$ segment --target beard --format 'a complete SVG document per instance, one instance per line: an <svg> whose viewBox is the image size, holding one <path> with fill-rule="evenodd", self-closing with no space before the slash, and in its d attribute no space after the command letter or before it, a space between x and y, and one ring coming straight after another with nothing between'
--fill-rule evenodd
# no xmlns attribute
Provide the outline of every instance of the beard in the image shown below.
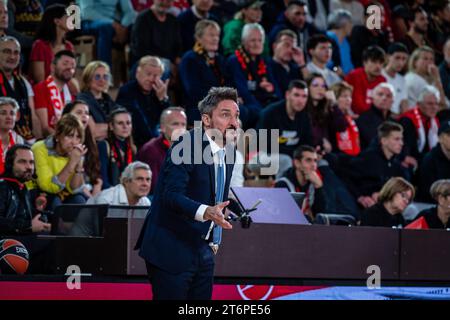
<svg viewBox="0 0 450 320"><path fill-rule="evenodd" d="M31 171L25 171L27 172L19 173L14 173L14 175L16 178L18 180L22 183L24 183L32 180L33 176L33 172Z"/></svg>

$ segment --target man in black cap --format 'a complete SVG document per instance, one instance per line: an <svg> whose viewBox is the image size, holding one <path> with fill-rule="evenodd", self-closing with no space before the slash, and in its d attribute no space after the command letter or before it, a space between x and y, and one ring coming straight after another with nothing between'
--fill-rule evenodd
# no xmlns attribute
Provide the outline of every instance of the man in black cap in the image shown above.
<svg viewBox="0 0 450 320"><path fill-rule="evenodd" d="M450 120L441 123L438 133L439 143L429 152L425 155L419 169L418 200L425 202L434 202L430 195L429 191L432 184L439 179L450 179Z"/></svg>

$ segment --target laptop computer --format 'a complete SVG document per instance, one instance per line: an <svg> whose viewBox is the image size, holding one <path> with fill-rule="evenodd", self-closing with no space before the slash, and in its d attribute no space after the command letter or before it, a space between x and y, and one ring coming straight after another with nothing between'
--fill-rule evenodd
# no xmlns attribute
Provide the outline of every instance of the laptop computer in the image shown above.
<svg viewBox="0 0 450 320"><path fill-rule="evenodd" d="M243 208L248 209L252 208L256 206L256 210L250 213L250 215L254 223L290 224L310 225L310 224L292 196L288 190L284 188L257 188L235 187L231 187L232 192L237 201Z"/></svg>

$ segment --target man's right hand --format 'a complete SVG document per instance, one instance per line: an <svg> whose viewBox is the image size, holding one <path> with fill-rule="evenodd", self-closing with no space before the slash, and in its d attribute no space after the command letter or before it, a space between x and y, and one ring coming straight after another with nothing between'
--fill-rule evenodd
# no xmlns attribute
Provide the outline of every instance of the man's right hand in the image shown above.
<svg viewBox="0 0 450 320"><path fill-rule="evenodd" d="M225 220L225 216L223 213L223 209L227 206L229 205L229 201L225 201L214 206L208 206L204 214L204 219L213 221L216 224L220 226L225 229L232 229L232 225L227 221Z"/></svg>
<svg viewBox="0 0 450 320"><path fill-rule="evenodd" d="M41 214L37 214L32 220L32 232L44 232L48 231L48 233L51 229L51 224L47 223L45 223L40 220Z"/></svg>

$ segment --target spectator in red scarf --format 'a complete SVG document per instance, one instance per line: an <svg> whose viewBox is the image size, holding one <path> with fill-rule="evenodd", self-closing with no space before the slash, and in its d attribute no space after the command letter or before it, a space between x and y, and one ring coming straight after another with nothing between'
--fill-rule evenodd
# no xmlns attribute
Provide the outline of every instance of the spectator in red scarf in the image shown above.
<svg viewBox="0 0 450 320"><path fill-rule="evenodd" d="M0 97L0 175L2 175L4 171L5 158L7 152L13 145L18 144L23 144L23 138L14 131L17 115L19 108L17 103L14 99L7 97Z"/></svg>
<svg viewBox="0 0 450 320"><path fill-rule="evenodd" d="M265 33L263 28L256 22L251 24L246 24L243 29L241 41L242 45L235 51L235 54L229 57L226 64L226 69L229 74L230 82L235 84L239 95L243 101L243 105L240 109L241 115L241 119L245 127L253 127L257 122L261 109L268 104L277 100L281 96L274 84L271 67L262 55L265 38Z"/></svg>
<svg viewBox="0 0 450 320"><path fill-rule="evenodd" d="M152 172L151 193L155 190L157 179L168 149L186 130L187 120L186 114L183 108L179 107L170 107L165 109L161 115L160 122L160 127L161 133L159 137L151 139L150 141L143 145L136 156L137 160L147 163L150 167Z"/></svg>
<svg viewBox="0 0 450 320"><path fill-rule="evenodd" d="M356 116L351 109L352 99L352 94L353 88L347 83L344 81L334 85L332 89L335 94L337 106L344 115L348 125L345 131L336 133L336 142L337 150L346 154L350 156L357 156L361 151L359 130L355 122Z"/></svg>
<svg viewBox="0 0 450 320"><path fill-rule="evenodd" d="M101 164L101 174L103 183L102 188L107 189L120 183L120 176L127 165L134 161L134 159L136 152L136 147L132 138L132 120L131 115L125 108L119 108L114 110L110 113L109 122L108 138L99 142L98 144L99 152L99 157Z"/></svg>
<svg viewBox="0 0 450 320"><path fill-rule="evenodd" d="M73 100L73 97L70 93L68 84L74 77L76 65L75 55L72 51L64 50L58 52L55 56L51 68L51 74L44 80L34 86L35 98L35 104L36 114L39 119L44 137L54 133L56 124L61 117L64 105Z"/></svg>
<svg viewBox="0 0 450 320"><path fill-rule="evenodd" d="M439 109L439 91L433 86L427 84L419 94L419 98L416 107L402 114L399 121L403 125L404 131L406 153L418 161L438 143L438 137L439 121L436 116Z"/></svg>

